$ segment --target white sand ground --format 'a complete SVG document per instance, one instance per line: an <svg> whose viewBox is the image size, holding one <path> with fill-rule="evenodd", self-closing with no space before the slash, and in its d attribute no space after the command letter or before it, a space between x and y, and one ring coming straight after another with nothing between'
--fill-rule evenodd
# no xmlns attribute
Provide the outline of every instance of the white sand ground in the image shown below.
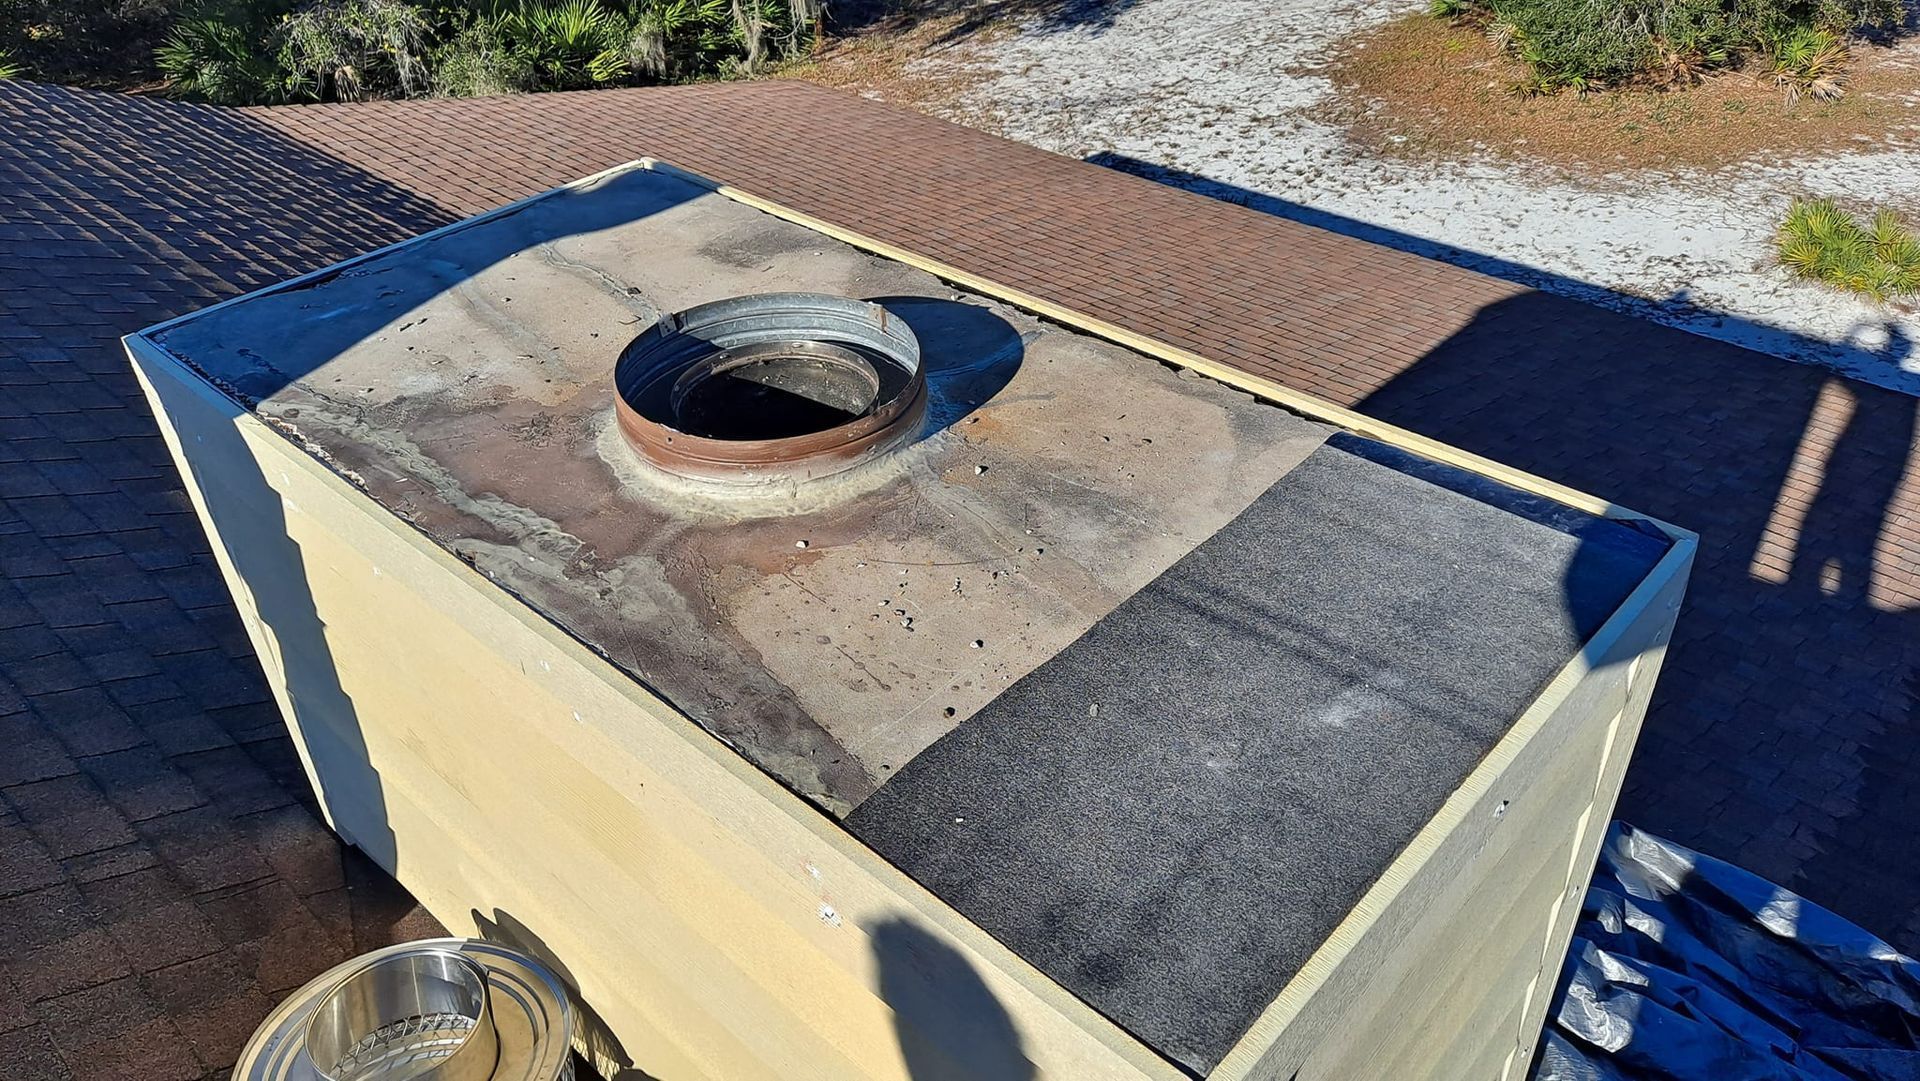
<svg viewBox="0 0 1920 1081"><path fill-rule="evenodd" d="M952 118L1072 156L1120 155L1207 178L1187 186L1612 307L1920 395L1920 316L1872 305L1790 277L1772 261L1772 234L1793 195L1830 195L1855 204L1890 205L1920 222L1920 96L1904 102L1914 119L1891 135L1844 154L1745 163L1712 171L1645 171L1599 176L1483 158L1448 162L1407 161L1368 152L1318 116L1335 90L1318 69L1338 41L1410 9L1406 0L1142 0L1099 21L1062 29L1037 22L992 40L972 40L915 60L909 74L969 73L956 97L931 106ZM1908 38L1898 59L1920 66L1920 42Z"/></svg>

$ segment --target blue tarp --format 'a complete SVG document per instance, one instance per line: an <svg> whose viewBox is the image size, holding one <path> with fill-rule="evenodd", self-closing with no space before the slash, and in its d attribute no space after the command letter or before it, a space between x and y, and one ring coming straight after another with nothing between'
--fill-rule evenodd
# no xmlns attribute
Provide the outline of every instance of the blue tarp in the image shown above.
<svg viewBox="0 0 1920 1081"><path fill-rule="evenodd" d="M1842 918L1746 871L1617 822L1603 847L1550 1016L1534 1078L1545 1081L1920 1081L1920 964Z"/></svg>

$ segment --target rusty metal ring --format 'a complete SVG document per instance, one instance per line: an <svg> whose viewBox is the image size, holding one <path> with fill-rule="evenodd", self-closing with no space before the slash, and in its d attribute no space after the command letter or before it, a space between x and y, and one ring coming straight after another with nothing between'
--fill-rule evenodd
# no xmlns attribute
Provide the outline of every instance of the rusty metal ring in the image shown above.
<svg viewBox="0 0 1920 1081"><path fill-rule="evenodd" d="M910 440L926 410L926 384L918 342L908 325L879 304L824 294L776 293L734 298L697 306L664 317L625 347L615 367L616 408L621 435L645 461L682 477L728 484L753 484L776 480L807 480L842 472ZM777 399L795 407L781 416L762 415L739 408L743 394Z"/></svg>

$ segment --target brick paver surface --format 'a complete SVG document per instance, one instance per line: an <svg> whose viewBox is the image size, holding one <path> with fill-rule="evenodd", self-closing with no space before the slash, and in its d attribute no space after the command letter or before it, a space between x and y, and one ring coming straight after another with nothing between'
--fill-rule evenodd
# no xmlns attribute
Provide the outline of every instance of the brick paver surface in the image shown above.
<svg viewBox="0 0 1920 1081"><path fill-rule="evenodd" d="M224 112L23 85L0 88L0 572L0 1067L33 1076L191 1077L223 1065L273 995L347 953L418 932L428 921L336 847L314 817L299 769L114 339L119 333L638 156L653 155L1699 531L1703 541L1687 609L1629 781L1622 816L1790 885L1910 949L1920 947L1920 768L1914 730L1920 723L1920 466L1915 465L1916 399L800 83L759 83L510 98Z"/></svg>

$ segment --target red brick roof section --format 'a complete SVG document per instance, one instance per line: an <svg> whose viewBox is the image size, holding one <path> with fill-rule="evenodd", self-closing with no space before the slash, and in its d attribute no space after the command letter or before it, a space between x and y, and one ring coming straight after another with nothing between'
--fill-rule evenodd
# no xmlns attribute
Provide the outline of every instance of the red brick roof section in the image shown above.
<svg viewBox="0 0 1920 1081"><path fill-rule="evenodd" d="M1510 283L826 90L777 81L488 99L225 111L13 83L0 91L0 646L0 1057L0 1076L188 1078L217 1073L276 994L353 951L430 931L430 921L333 842L313 814L310 794L115 340L120 333L639 156L662 157L845 225L1699 531L1703 541L1688 604L1627 785L1622 817L1768 875L1911 949L1920 947L1920 870L1911 823L1920 815L1920 496L1915 399Z"/></svg>

